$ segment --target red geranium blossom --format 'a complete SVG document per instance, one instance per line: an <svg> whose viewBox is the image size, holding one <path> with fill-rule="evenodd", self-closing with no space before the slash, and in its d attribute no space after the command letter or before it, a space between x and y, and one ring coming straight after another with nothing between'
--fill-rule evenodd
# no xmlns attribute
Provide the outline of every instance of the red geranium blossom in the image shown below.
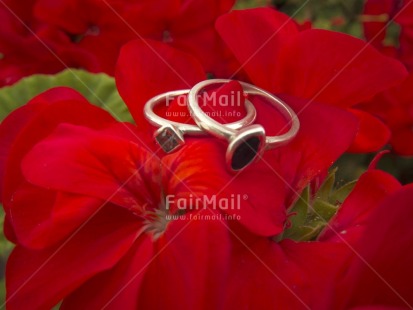
<svg viewBox="0 0 413 310"><path fill-rule="evenodd" d="M363 9L362 22L363 20L363 28L365 39L376 48L387 54L392 55L396 53L394 46L385 46L384 43L387 33L386 29L390 20L398 10L397 1L391 0L366 0Z"/></svg>
<svg viewBox="0 0 413 310"><path fill-rule="evenodd" d="M397 58L403 62L411 72L413 68L413 1L409 0L395 1L397 0L366 0L363 13L363 26L366 39L378 49L384 53ZM387 34L387 28L390 22L396 22L400 27L399 46L392 46L386 45L385 39Z"/></svg>
<svg viewBox="0 0 413 310"><path fill-rule="evenodd" d="M400 10L400 14L396 17L396 22L401 26L400 37L399 58L406 66L410 72L413 70L413 57L412 53L413 49L413 1L409 0L404 0L402 7Z"/></svg>
<svg viewBox="0 0 413 310"><path fill-rule="evenodd" d="M413 308L413 299L411 293L411 287L413 287L413 268L409 265L413 258L413 252L411 248L413 237L411 226L413 195L413 188L411 184L402 188L395 179L389 175L377 170L372 170L363 175L353 192L340 209L331 226L340 236L332 234L330 228L319 240L324 242L334 239L338 242L345 240L351 250L349 260L336 281L336 288L330 299L322 302L324 308L329 309L402 309Z"/></svg>
<svg viewBox="0 0 413 310"><path fill-rule="evenodd" d="M98 71L99 65L94 56L88 53L71 43L67 35L57 28L41 23L34 19L32 12L32 7L34 1L25 2L24 5L15 1L4 1L0 7L0 86L9 85L14 83L23 77L38 73L50 74L63 70L67 66L77 68L83 68L89 71L94 72Z"/></svg>
<svg viewBox="0 0 413 310"><path fill-rule="evenodd" d="M172 1L121 1L89 0L85 1L71 0L39 0L23 3L13 0L4 1L0 10L2 27L0 33L0 50L2 54L0 61L1 76L3 81L1 85L10 85L25 76L37 73L56 73L67 67L82 68L92 72L103 72L113 75L120 48L130 40L139 38L149 38L165 42L194 55L202 64L205 71L218 76L228 76L230 69L236 65L236 61L225 47L213 26L217 17L229 11L235 0L213 1L176 0Z"/></svg>
<svg viewBox="0 0 413 310"><path fill-rule="evenodd" d="M133 32L123 20L116 15L104 1L97 0L79 1L72 1L61 0L57 1L37 0L34 8L34 12L36 19L45 24L50 25L59 29L66 34L69 40L74 44L97 58L100 66L100 70L109 74L113 75L114 67L120 47L126 42L135 37ZM130 7L126 1L121 1L113 8L122 12Z"/></svg>
<svg viewBox="0 0 413 310"><path fill-rule="evenodd" d="M185 147L177 153L166 155L160 154L147 133L150 129L142 118L143 98L167 90L186 87L205 77L203 71L193 57L160 43L152 42L150 47L139 40L125 46L119 62L118 85L138 125L118 123L107 113L89 104L80 96L67 88L57 88L40 95L13 113L1 124L2 154L2 200L6 213L6 234L17 246L10 257L7 268L8 305L10 309L49 307L64 299L62 308L95 307L151 308L212 308L222 306L232 294L225 296L232 258L241 263L243 254L232 253L230 226L234 233L265 240L282 232L286 218L286 208L294 198L314 177L327 169L348 147L354 137L356 124L351 114L337 108L313 104L300 115L301 131L291 143L265 155L263 159L234 177L224 169L225 143L212 138L188 139ZM165 208L165 195L173 194L175 198L190 201L190 196L215 195L223 199L235 194L247 195L238 210L187 209L185 218L167 220L166 215L179 211ZM259 114L258 122L262 123L270 134L277 133L285 125L266 103L255 101ZM191 220L191 215L212 214L234 215L237 221L215 219L208 222ZM284 97L295 110L305 103L301 100L291 97ZM238 83L232 83L227 91L240 91ZM321 280L326 287L330 276L327 271ZM313 258L330 256L324 249ZM147 298L161 292L159 299ZM280 251L276 249L269 251L270 256ZM238 281L235 273L229 281Z"/></svg>
<svg viewBox="0 0 413 310"><path fill-rule="evenodd" d="M410 142L413 141L413 95L411 91L413 86L413 74L410 75L403 83L377 95L373 99L366 103L360 105L362 109L370 112L378 117L386 123L392 131L392 135L390 141L393 151L397 154L407 156L413 156L413 144Z"/></svg>
<svg viewBox="0 0 413 310"><path fill-rule="evenodd" d="M352 112L359 120L360 124L357 136L350 150L357 152L369 152L378 150L387 142L390 136L388 128L374 116L361 110L352 108L357 104L371 98L376 94L398 83L408 74L400 63L388 57L383 56L373 48L362 41L345 34L316 29L300 31L292 20L288 16L268 8L250 10L234 11L220 17L216 25L218 31L243 67L249 78L253 83L277 94L286 94L305 99L343 108Z"/></svg>
<svg viewBox="0 0 413 310"><path fill-rule="evenodd" d="M234 242L229 280L229 291L226 309L391 309L411 308L413 301L410 291L413 284L412 269L409 265L413 255L410 245L413 239L409 222L412 216L413 186L402 187L393 177L381 171L372 170L363 175L356 187L340 208L337 215L326 228L325 232L317 240L310 242L295 242L287 239L277 243L268 239L243 236Z"/></svg>
<svg viewBox="0 0 413 310"><path fill-rule="evenodd" d="M140 37L153 39L165 42L194 55L203 64L205 71L219 75L227 74L228 61L229 55L214 28L214 23L217 17L229 11L234 4L235 0L215 1L175 0L171 1L144 1L136 2L124 0L120 1L106 1L98 0L78 1L58 0L60 1L39 0L35 10L40 20L60 27L70 34L79 37L78 44L101 58L104 65L104 71L112 75L120 47L130 40Z"/></svg>

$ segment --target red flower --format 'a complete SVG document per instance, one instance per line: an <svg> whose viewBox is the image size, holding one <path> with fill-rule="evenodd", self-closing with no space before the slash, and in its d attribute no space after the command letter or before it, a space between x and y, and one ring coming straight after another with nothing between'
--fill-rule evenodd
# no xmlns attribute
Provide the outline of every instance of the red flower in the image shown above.
<svg viewBox="0 0 413 310"><path fill-rule="evenodd" d="M132 25L137 32L143 34L143 37L164 42L178 49L191 54L200 62L207 73L222 77L229 76L237 65L236 61L219 36L214 27L216 19L223 14L231 10L236 0L207 1L209 0L174 0L157 2L149 1L143 5L141 4L133 6L125 15L125 19ZM135 18L140 15L143 18Z"/></svg>
<svg viewBox="0 0 413 310"><path fill-rule="evenodd" d="M336 279L346 262L348 251L344 244L324 242L297 242L290 240L285 240L278 242L269 239L249 237L242 235L233 241L234 249L231 256L229 278L227 286L228 290L225 309L325 309L320 307L323 300L329 300L333 294Z"/></svg>
<svg viewBox="0 0 413 310"><path fill-rule="evenodd" d="M382 55L362 41L340 33L314 29L299 31L294 23L285 15L271 9L261 8L252 10L234 11L219 18L216 27L222 37L243 67L251 81L255 84L277 94L287 94L306 99L311 103L314 101L343 108L348 109L401 81L406 75L403 66L396 61ZM360 152L377 151L389 140L389 130L377 119L360 110L353 114L360 120L359 131L350 151Z"/></svg>
<svg viewBox="0 0 413 310"><path fill-rule="evenodd" d="M403 4L400 10L400 14L396 18L396 22L401 26L400 39L399 55L398 57L406 66L411 73L413 69L413 58L412 54L413 48L413 1L409 0L403 0Z"/></svg>
<svg viewBox="0 0 413 310"><path fill-rule="evenodd" d="M413 238L410 220L412 216L413 189L411 185L403 187L391 176L378 170L371 170L362 176L355 189L340 208L338 214L332 221L331 228L327 229L319 240L325 242L334 240L339 243L345 240L350 253L349 259L336 282L336 288L330 300L322 302L323 308L328 309L389 309L412 308L413 300L409 290L413 284L413 270L410 266L410 262L413 258L413 252L410 246ZM338 234L331 233L333 228Z"/></svg>
<svg viewBox="0 0 413 310"><path fill-rule="evenodd" d="M363 24L364 35L367 41L375 47L380 50L385 50L384 41L386 37L386 29L388 24L390 20L398 10L397 6L397 2L393 0L367 0L364 5L362 18Z"/></svg>
<svg viewBox="0 0 413 310"><path fill-rule="evenodd" d="M118 1L89 0L85 1L60 0L56 1L44 0L31 1L23 6L15 1L11 0L4 3L0 10L2 26L0 33L0 46L2 54L0 65L2 85L12 84L24 76L40 73L56 73L67 67L83 68L92 72L103 72L113 75L120 48L130 40L139 38L160 40L192 54L199 60L206 72L219 76L228 76L233 67L237 65L235 60L226 48L214 28L214 23L217 17L230 10L235 0L215 1L147 1L131 2L126 0Z"/></svg>
<svg viewBox="0 0 413 310"><path fill-rule="evenodd" d="M31 13L32 7L30 2L22 6L17 4L13 1L6 1L0 8L0 48L1 52L0 59L0 86L9 85L26 76L38 73L50 74L63 70L67 66L80 68L81 67L93 72L97 71L99 67L93 55L89 54L70 43L66 35L58 29L40 23L34 19Z"/></svg>
<svg viewBox="0 0 413 310"><path fill-rule="evenodd" d="M2 199L6 213L6 234L17 246L10 257L7 269L8 308L12 309L50 307L64 298L62 308L75 308L86 305L92 308L101 308L107 305L126 308L147 307L216 308L226 303L226 285L234 261L241 263L243 254L233 253L228 226L239 234L265 236L259 241L268 245L269 239L264 237L277 235L282 231L286 217L286 208L295 198L296 194L347 149L355 134L355 121L348 112L332 107L313 104L300 115L301 131L292 143L267 153L263 159L235 176L226 172L224 160L225 143L211 138L187 138L186 146L179 152L167 155L160 154L148 133L150 129L142 116L143 103L148 97L166 90L186 87L203 78L201 67L191 56L158 42L152 42L150 47L139 40L126 45L120 57L117 81L120 90L138 125L118 123L107 113L89 104L77 94L65 88L57 88L44 93L13 113L0 126L1 145ZM238 194L246 195L239 208L234 210L198 209L191 202L191 195L196 197L216 195L220 200ZM259 116L258 120L270 134L279 132L285 123L265 103L255 100ZM185 218L166 221L166 214L177 214L178 208L166 209L166 195L174 195L173 205L180 199L187 202ZM190 217L197 215L226 214L238 220L219 219L198 222ZM303 100L285 96L285 100L295 109L304 104ZM239 84L231 83L226 91L239 91ZM239 277L235 273L230 277L231 289ZM147 297L158 293L161 289L163 295L155 300ZM279 252L276 248L268 253L269 257Z"/></svg>
<svg viewBox="0 0 413 310"><path fill-rule="evenodd" d="M58 28L66 34L71 42L98 59L100 66L100 70L109 74L113 75L115 63L117 58L120 47L135 36L133 32L123 20L117 16L107 4L103 1L92 0L84 1L72 1L62 0L56 1L40 0L36 2L35 11L35 15L37 19L45 24ZM121 10L121 12L128 9L127 1L123 1L114 7L114 10ZM140 17L136 16L137 20Z"/></svg>
<svg viewBox="0 0 413 310"><path fill-rule="evenodd" d="M366 0L364 8L363 17L362 15L364 32L366 40L373 44L379 50L388 55L396 58L403 62L410 71L413 69L413 59L412 55L413 45L413 2L410 0L403 0L399 1L393 0ZM389 46L385 44L385 40L387 33L387 28L392 20L400 26L399 46Z"/></svg>
<svg viewBox="0 0 413 310"><path fill-rule="evenodd" d="M411 246L413 239L411 226L413 195L413 187L409 185L389 196L379 205L366 223L366 232L355 246L355 250L359 253L360 257L354 257L342 283L337 290L346 302L341 303L343 309L356 305L360 306L381 307L388 309L403 308L412 308L413 300L410 289L413 285L413 270L410 265L413 258L413 253ZM339 303L341 299L337 298L335 304Z"/></svg>
<svg viewBox="0 0 413 310"><path fill-rule="evenodd" d="M363 175L350 195L343 203L338 212L315 241L309 242L295 242L291 240L276 241L240 234L234 241L228 286L229 290L226 309L247 309L253 307L257 309L304 309L395 309L399 307L411 307L413 299L409 291L413 284L412 270L409 263L413 257L413 252L409 246L413 240L409 221L412 215L413 186L403 187L391 176L379 170L372 169Z"/></svg>
<svg viewBox="0 0 413 310"><path fill-rule="evenodd" d="M393 177L381 171L370 169L360 180L356 187L340 208L338 214L326 227L325 232L314 242L295 242L291 240L283 240L279 242L243 234L239 230L237 237L233 239L227 296L225 309L247 309L253 307L257 309L279 308L300 309L306 308L315 309L351 309L364 306L373 309L410 306L413 301L409 289L413 284L409 262L413 255L408 245L413 241L413 236L409 231L410 206L413 201L413 191L411 186L403 188ZM400 263L397 262L406 252Z"/></svg>
<svg viewBox="0 0 413 310"><path fill-rule="evenodd" d="M394 152L400 155L410 156L413 155L413 146L410 142L413 138L413 104L412 106L413 98L411 91L413 84L413 74L411 74L403 83L384 92L378 95L368 102L361 105L361 108L375 115L385 122L391 130L392 134L390 141Z"/></svg>

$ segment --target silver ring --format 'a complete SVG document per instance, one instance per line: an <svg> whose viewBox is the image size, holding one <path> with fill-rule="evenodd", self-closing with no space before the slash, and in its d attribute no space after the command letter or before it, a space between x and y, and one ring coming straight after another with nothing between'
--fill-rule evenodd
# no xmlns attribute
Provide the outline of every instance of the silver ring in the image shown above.
<svg viewBox="0 0 413 310"><path fill-rule="evenodd" d="M187 89L185 90L179 90L167 92L156 96L152 98L145 104L144 111L145 118L149 121L149 123L156 127L161 127L155 131L154 136L156 141L166 153L170 153L181 147L184 143L184 135L204 135L208 133L195 125L188 124L171 121L161 117L154 112L154 108L159 104L166 101L164 99L172 99L178 96L187 94L191 91ZM226 124L221 124L219 125L226 129L236 130L252 124L255 120L256 116L256 111L254 105L247 99L245 103L247 115L244 118L235 122ZM204 113L200 107L198 105L200 113Z"/></svg>
<svg viewBox="0 0 413 310"><path fill-rule="evenodd" d="M287 118L291 124L290 129L284 134L277 136L266 136L264 128L260 125L256 124L238 130L224 126L204 113L200 107L197 99L201 90L212 84L221 84L230 82L232 80L224 79L213 79L203 81L195 85L190 91L188 97L188 107L193 118L199 127L210 133L212 135L225 140L230 141L226 153L226 160L228 168L232 171L239 171L245 168L255 160L266 150L275 148L288 142L294 138L298 132L300 125L299 119L295 113L285 102L268 92L256 86L243 82L239 81L246 93L252 95L257 95L262 96Z"/></svg>

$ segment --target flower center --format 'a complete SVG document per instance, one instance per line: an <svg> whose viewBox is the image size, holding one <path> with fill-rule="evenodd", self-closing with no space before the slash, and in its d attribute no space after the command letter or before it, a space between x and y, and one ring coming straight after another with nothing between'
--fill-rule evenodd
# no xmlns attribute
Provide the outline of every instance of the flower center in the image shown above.
<svg viewBox="0 0 413 310"><path fill-rule="evenodd" d="M98 36L100 33L100 28L96 25L91 25L84 33L80 34L74 34L70 36L72 42L75 43L79 43L87 36Z"/></svg>
<svg viewBox="0 0 413 310"><path fill-rule="evenodd" d="M172 43L173 41L173 39L170 31L166 30L165 30L162 35L162 41L165 43Z"/></svg>
<svg viewBox="0 0 413 310"><path fill-rule="evenodd" d="M153 211L149 211L145 214L144 231L149 234L152 235L153 239L156 240L164 233L170 220L167 216L168 215L166 211L157 209Z"/></svg>
<svg viewBox="0 0 413 310"><path fill-rule="evenodd" d="M93 25L91 26L87 29L87 30L84 35L86 36L90 35L91 36L98 36L100 33L100 29L97 25Z"/></svg>

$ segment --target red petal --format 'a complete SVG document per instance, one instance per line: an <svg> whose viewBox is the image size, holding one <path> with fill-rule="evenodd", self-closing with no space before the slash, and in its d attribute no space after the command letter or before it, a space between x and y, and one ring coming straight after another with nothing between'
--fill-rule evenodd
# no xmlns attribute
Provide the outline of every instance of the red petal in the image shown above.
<svg viewBox="0 0 413 310"><path fill-rule="evenodd" d="M359 255L354 257L352 265L347 272L346 280L341 284L350 290L338 289L347 305L387 305L412 308L413 302L413 297L411 293L411 287L413 287L413 269L411 265L413 258L413 253L411 245L413 241L413 231L411 227L411 220L413 216L413 186L407 186L391 195L377 207L368 220L365 233L355 246L355 250ZM358 256L363 257L362 261Z"/></svg>
<svg viewBox="0 0 413 310"><path fill-rule="evenodd" d="M227 48L214 28L214 24L217 17L229 11L236 1L232 0L216 1L200 0L186 0L181 3L180 11L174 18L168 29L171 35L171 45L181 50L188 52L199 60L202 64L206 72L211 73L216 77L229 77L237 64L233 56Z"/></svg>
<svg viewBox="0 0 413 310"><path fill-rule="evenodd" d="M228 172L225 165L225 145L219 141L206 138L204 140L191 142L181 151L172 155L165 156L162 161L166 167L164 178L165 193L174 195L174 200L170 207L176 213L178 201L187 201L186 205L191 207L191 199L207 197L209 200L215 197L216 201L207 206L216 210L221 210L240 222L253 232L260 235L271 236L281 233L286 216L284 202L285 184L262 162L253 165L239 174L233 175ZM219 201L228 203L228 207L219 205Z"/></svg>
<svg viewBox="0 0 413 310"><path fill-rule="evenodd" d="M22 186L15 192L12 207L9 212L10 216L10 223L13 227L19 244L29 248L39 249L51 246L64 239L78 227L103 205L104 201L93 198L60 193L56 193L39 188L27 184Z"/></svg>
<svg viewBox="0 0 413 310"><path fill-rule="evenodd" d="M364 232L366 225L375 210L384 199L392 193L401 188L400 183L392 176L380 170L370 170L361 176L354 189L340 208L336 216L331 220L329 225L320 236L318 240L325 241L341 241L343 238L352 242L359 239L360 235Z"/></svg>
<svg viewBox="0 0 413 310"><path fill-rule="evenodd" d="M412 156L413 154L413 144L410 142L413 141L413 131L411 126L408 127L399 129L394 131L391 139L391 143L394 150L396 154L407 156Z"/></svg>
<svg viewBox="0 0 413 310"><path fill-rule="evenodd" d="M167 91L190 88L195 84L205 78L202 66L191 56L159 42L146 40L147 41L133 41L127 44L122 48L117 65L116 80L119 91L136 122L140 128L145 128L147 122L144 117L143 112L144 105L148 100L154 96Z"/></svg>
<svg viewBox="0 0 413 310"><path fill-rule="evenodd" d="M84 17L84 12L82 12L82 6L80 5L80 1L69 1L65 0L57 2L50 0L37 0L34 10L34 13L37 19L44 22L60 27L64 29L70 33L85 33L88 27L87 22ZM96 12L92 10L89 15L94 13ZM92 1L84 1L87 3ZM79 10L81 12L79 15Z"/></svg>
<svg viewBox="0 0 413 310"><path fill-rule="evenodd" d="M286 15L269 8L259 8L247 10L233 11L222 16L217 20L216 27L222 38L234 54L244 70L245 70L253 83L270 91L274 90L274 86L277 82L277 71L280 64L278 60L279 53L285 43L295 36L298 32L296 24Z"/></svg>
<svg viewBox="0 0 413 310"><path fill-rule="evenodd" d="M206 25L214 23L215 19L224 13L228 12L233 6L236 2L233 0L209 1L207 0L185 0L182 1L179 14L176 18L177 22L173 24L171 29L175 32L188 32L188 30L192 30L206 27Z"/></svg>
<svg viewBox="0 0 413 310"><path fill-rule="evenodd" d="M413 109L411 103L413 99L411 90L413 86L413 74L411 74L404 82L388 91L381 93L372 100L359 106L360 109L367 111L380 118L390 127L392 134L390 142L395 152L401 155L413 155L413 148L411 143L407 143L412 140L413 130L412 132L413 123Z"/></svg>
<svg viewBox="0 0 413 310"><path fill-rule="evenodd" d="M381 47L386 36L386 29L388 25L388 20L378 21L376 20L385 16L390 16L395 5L393 0L367 0L364 5L363 14L363 18L367 20L363 22L364 33L366 40L371 44L376 47Z"/></svg>
<svg viewBox="0 0 413 310"><path fill-rule="evenodd" d="M374 152L379 150L389 141L391 133L389 129L385 124L375 117L369 113L359 110L352 109L350 110L359 120L359 128L357 134L353 143L350 147L348 151L350 152L361 153Z"/></svg>
<svg viewBox="0 0 413 310"><path fill-rule="evenodd" d="M217 23L217 29L240 63L245 65L245 70L253 83L274 93L283 93L324 103L343 107L347 107L357 104L394 85L405 77L407 73L405 69L398 61L382 55L376 50L363 41L341 33L322 30L309 30L298 32L293 22L289 21L287 16L267 8L232 12L220 18Z"/></svg>
<svg viewBox="0 0 413 310"><path fill-rule="evenodd" d="M47 91L34 98L26 105L18 109L9 115L0 125L0 137L3 146L0 150L1 168L4 172L3 191L3 202L7 211L8 203L17 187L21 184L22 178L20 167L22 159L33 146L45 137L48 136L59 123L71 123L94 128L103 128L116 121L105 111L88 103L80 94L68 88L55 88Z"/></svg>
<svg viewBox="0 0 413 310"><path fill-rule="evenodd" d="M413 22L411 18L411 17L413 13L413 1L411 0L402 0L402 5L403 5L401 9L395 18L396 22L402 25L403 26L413 26Z"/></svg>
<svg viewBox="0 0 413 310"><path fill-rule="evenodd" d="M11 217L7 214L5 214L4 219L3 232L5 237L11 242L16 244L18 242L15 234L14 229L11 223L9 217Z"/></svg>
<svg viewBox="0 0 413 310"><path fill-rule="evenodd" d="M105 308L112 309L138 309L138 295L142 288L142 281L148 268L149 264L152 264L153 250L153 240L147 236L142 236L134 245L123 259L113 268L107 271L101 273L86 282L74 292L64 299L61 309L77 309L81 308L88 309L101 309Z"/></svg>
<svg viewBox="0 0 413 310"><path fill-rule="evenodd" d="M0 125L0 141L2 142L0 148L0 174L1 182L4 183L4 179L6 167L10 167L12 165L7 163L12 148L16 140L29 125L35 118L39 116L41 109L45 107L50 103L57 101L71 100L86 101L81 95L74 91L67 88L56 88L39 95L30 101L27 105L17 109L11 113L9 115ZM3 188L3 184L2 184L0 192Z"/></svg>
<svg viewBox="0 0 413 310"><path fill-rule="evenodd" d="M63 0L58 2L47 0L37 1L34 11L37 19L51 26L61 29L67 33L67 40L72 41L74 46L78 47L83 50L96 57L100 65L100 70L112 75L114 74L115 63L122 45L131 40L136 38L136 34L131 30L132 25L121 19L125 16L124 11L128 11L130 5L124 1L113 3L98 1ZM116 13L122 16L120 19ZM144 14L141 10L140 15ZM141 32L138 28L137 32Z"/></svg>
<svg viewBox="0 0 413 310"><path fill-rule="evenodd" d="M227 303L225 309L301 309L305 308L320 309L318 306L321 301L328 299L334 289L334 285L337 275L337 265L341 265L346 256L344 255L347 249L339 244L313 242L309 243L296 243L288 239L278 244L271 240L259 239L248 241L242 239L234 242L234 249L231 261L230 278L227 287Z"/></svg>
<svg viewBox="0 0 413 310"><path fill-rule="evenodd" d="M274 150L267 152L266 162L273 167L273 173L277 174L282 177L290 192L287 204L288 206L296 196L314 177L325 171L346 151L353 140L355 135L357 123L353 116L349 113L340 109L324 105L313 103L307 106L307 102L303 100L299 100L293 97L282 96L282 99L294 109L298 113L300 121L300 129L297 136L289 143Z"/></svg>
<svg viewBox="0 0 413 310"><path fill-rule="evenodd" d="M409 71L410 72L412 72L413 66L413 59L411 51L412 51L413 45L413 25L409 25L403 26L402 24L399 41L400 39L399 58L404 64L405 64ZM411 12L409 17L408 15L408 20L412 20L412 16ZM410 8L413 7L413 2L410 2Z"/></svg>
<svg viewBox="0 0 413 310"><path fill-rule="evenodd" d="M378 164L381 160L383 156L390 153L390 151L388 150L385 150L378 152L371 161L368 167L368 170L372 170L377 169L377 166Z"/></svg>
<svg viewBox="0 0 413 310"><path fill-rule="evenodd" d="M118 205L141 212L147 206L151 208L157 207L160 189L156 182L159 177L158 160L144 148L131 141L130 134L123 124L117 124L118 132L121 128L122 135L112 129L105 132L94 131L80 126L64 125L59 126L54 133L34 147L27 155L22 163L22 169L26 178L31 183L46 188L89 196L105 200L109 200Z"/></svg>
<svg viewBox="0 0 413 310"><path fill-rule="evenodd" d="M115 207L108 206L88 221L82 228L78 230L61 245L43 250L30 250L20 246L16 247L9 258L6 271L7 283L7 309L51 308L72 291L95 274L112 267L129 249L139 234L139 222L128 212Z"/></svg>
<svg viewBox="0 0 413 310"><path fill-rule="evenodd" d="M0 142L1 140L0 149L0 178L1 182L0 191L0 198L3 202L3 197L2 193L5 186L5 175L6 171L10 165L7 162L10 155L11 149L17 137L27 124L33 117L33 113L35 113L35 107L31 106L25 106L17 110L10 114L4 121L0 123Z"/></svg>
<svg viewBox="0 0 413 310"><path fill-rule="evenodd" d="M241 216L240 221L254 233L267 236L277 234L282 230L285 217L285 209L295 198L298 193L317 175L329 168L334 161L347 149L354 137L356 129L356 122L350 113L335 108L322 105L313 104L300 113L301 127L298 136L288 144L277 149L265 153L263 160L253 164L230 181L232 177L225 172L225 143L219 143L213 144L207 139L187 145L182 151L165 157L164 161L171 171L175 171L176 175L167 175L165 184L169 184L166 193L180 192L180 197L187 197L192 193L199 195L220 195L226 197L233 195L239 195L247 198L241 200L241 210L223 210L228 214ZM279 118L267 104L256 105L260 121L271 134L282 129ZM296 109L303 105L303 101L290 97L284 97L285 101ZM339 119L344 123L338 123L335 119Z"/></svg>
<svg viewBox="0 0 413 310"><path fill-rule="evenodd" d="M390 87L403 80L407 74L405 68L397 61L383 55L363 41L347 35L324 30L309 30L299 33L283 50L283 54L278 60L280 64L276 86L277 92L292 94L298 97L310 99L320 102L343 107L349 107L369 99L378 93Z"/></svg>
<svg viewBox="0 0 413 310"><path fill-rule="evenodd" d="M154 260L148 267L146 271L144 281L138 298L139 302L139 309L217 309L222 308L222 302L225 297L226 289L226 279L229 268L229 255L231 248L229 237L225 222L218 218L202 219L195 219L190 216L218 216L218 213L208 210L186 215L185 219L176 220L170 223L165 233L156 243L156 250ZM148 298L148 296L155 296L159 294L159 298Z"/></svg>
<svg viewBox="0 0 413 310"><path fill-rule="evenodd" d="M186 32L174 34L172 32L172 46L189 53L197 58L202 64L206 72L210 74L214 77L225 78L233 77L234 72L238 70L240 66L231 52L226 46L225 44L211 24L209 28L202 28L194 32ZM235 75L240 77L240 74Z"/></svg>

